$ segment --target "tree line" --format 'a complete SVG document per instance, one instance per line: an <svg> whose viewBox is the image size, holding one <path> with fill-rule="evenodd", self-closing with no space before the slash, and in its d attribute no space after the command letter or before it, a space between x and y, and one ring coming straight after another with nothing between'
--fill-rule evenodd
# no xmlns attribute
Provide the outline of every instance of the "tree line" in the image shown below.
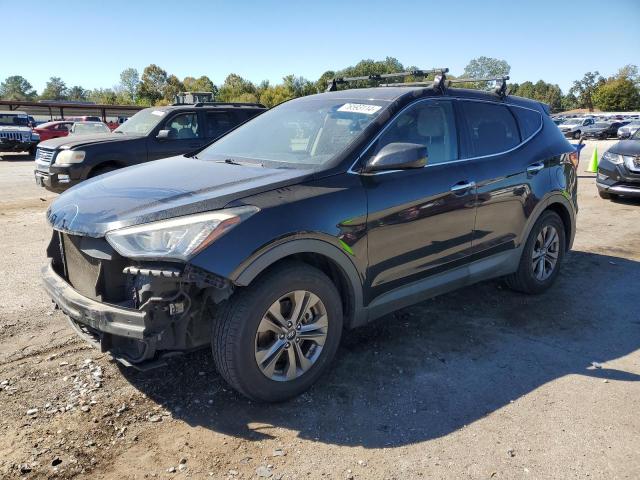
<svg viewBox="0 0 640 480"><path fill-rule="evenodd" d="M284 77L281 83L273 84L266 80L256 84L234 73L228 75L222 84L216 86L206 74L197 78L189 76L181 79L154 64L145 67L141 76L135 68L128 68L121 72L119 84L110 88L86 89L79 85L69 86L59 77L51 77L42 92L38 93L27 79L19 75L8 76L0 85L0 98L7 100L54 100L89 101L101 104L132 104L144 106L166 105L173 103L176 94L183 91L212 92L215 100L225 102L258 102L270 107L290 99L324 91L328 81L335 77L350 76L360 76L417 70L416 66L405 66L395 58L389 57L382 60L365 59L352 66L336 71L330 70L325 72L314 82L300 76L290 75ZM575 81L567 93L563 93L558 85L539 80L534 83L530 81L509 84L510 93L544 102L555 112L577 108L598 109L605 111L627 111L640 110L640 76L636 65L625 65L612 77L602 77L598 71L586 73L583 78ZM458 78L471 78L494 77L508 75L512 67L504 60L487 57L480 57L470 61ZM457 86L475 88L487 88L483 83L467 82ZM369 82L358 82L355 86L367 86ZM417 80L408 76L404 81L409 82ZM456 79L454 75L447 75L451 79Z"/></svg>

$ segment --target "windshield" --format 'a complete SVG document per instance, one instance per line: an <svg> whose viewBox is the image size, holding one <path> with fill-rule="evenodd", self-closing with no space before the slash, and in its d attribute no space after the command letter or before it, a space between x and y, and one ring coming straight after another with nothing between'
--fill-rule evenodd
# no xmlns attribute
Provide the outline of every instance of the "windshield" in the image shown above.
<svg viewBox="0 0 640 480"><path fill-rule="evenodd" d="M71 133L78 135L89 134L110 133L109 128L105 125L101 123L74 123Z"/></svg>
<svg viewBox="0 0 640 480"><path fill-rule="evenodd" d="M287 102L260 115L222 138L200 153L199 157L207 159L243 159L301 165L318 165L326 163L335 157L357 138L360 134L386 108L387 102L373 100L321 98L303 98Z"/></svg>
<svg viewBox="0 0 640 480"><path fill-rule="evenodd" d="M14 114L0 113L0 125L5 126L28 126L29 124L28 116L26 115Z"/></svg>
<svg viewBox="0 0 640 480"><path fill-rule="evenodd" d="M166 111L152 108L148 108L140 111L126 121L113 131L116 132L133 135L148 135L166 115Z"/></svg>

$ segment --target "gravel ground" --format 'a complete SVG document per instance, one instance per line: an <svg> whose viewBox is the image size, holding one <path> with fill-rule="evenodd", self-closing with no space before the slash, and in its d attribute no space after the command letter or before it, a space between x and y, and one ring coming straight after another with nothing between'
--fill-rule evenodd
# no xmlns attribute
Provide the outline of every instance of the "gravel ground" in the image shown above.
<svg viewBox="0 0 640 480"><path fill-rule="evenodd" d="M269 406L253 404L231 391L218 376L207 351L172 359L168 368L144 373L125 369L77 339L60 312L54 310L40 287L39 272L49 234L43 214L54 195L36 187L32 178L33 160L23 155L5 155L0 162L0 245L4 255L0 267L0 478L157 478L390 479L425 478L640 479L640 316L637 299L640 280L640 201L602 201L597 195L592 174L584 173L594 142L583 151L580 172L580 211L575 245L554 288L539 297L511 293L496 281L476 285L404 310L346 335L333 370L305 395L284 404ZM597 142L600 153L613 142Z"/></svg>

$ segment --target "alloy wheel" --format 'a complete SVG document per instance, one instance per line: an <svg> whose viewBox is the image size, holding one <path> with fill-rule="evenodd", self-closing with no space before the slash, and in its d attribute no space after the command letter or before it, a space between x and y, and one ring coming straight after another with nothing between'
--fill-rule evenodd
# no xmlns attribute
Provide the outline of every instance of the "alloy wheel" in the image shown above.
<svg viewBox="0 0 640 480"><path fill-rule="evenodd" d="M327 337L329 320L325 306L318 296L308 291L302 290L297 290L286 294L273 303L265 313L257 329L255 340L255 360L262 373L268 378L275 381L290 381L300 377L310 369L319 358Z"/></svg>
<svg viewBox="0 0 640 480"><path fill-rule="evenodd" d="M556 229L550 225L545 225L541 230L536 239L533 250L532 259L532 270L534 275L537 280L542 282L548 279L554 271L558 262L560 246L560 238Z"/></svg>

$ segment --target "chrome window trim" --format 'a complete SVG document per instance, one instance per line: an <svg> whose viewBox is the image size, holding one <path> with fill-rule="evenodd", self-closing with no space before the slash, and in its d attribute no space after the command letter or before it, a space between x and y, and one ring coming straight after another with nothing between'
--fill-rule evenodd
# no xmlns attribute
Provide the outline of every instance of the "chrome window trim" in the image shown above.
<svg viewBox="0 0 640 480"><path fill-rule="evenodd" d="M377 175L400 172L406 170L392 170L369 173L362 173L354 170L354 166L359 163L362 157L389 127L393 121L406 110L420 103L424 102L448 100L457 101L469 101L499 105L509 107L521 108L535 112L539 115L540 123L538 129L528 137L512 148L507 150L488 155L459 159L430 165L428 164L421 168L427 168L445 164L451 164L487 158L503 155L509 153L518 149L526 144L539 134L543 127L544 123L541 112L532 108L516 105L487 100L466 98L465 97L432 97L418 100L406 106L392 117L385 126L365 147L347 171L350 174L370 176ZM514 118L519 129L518 118Z"/></svg>

